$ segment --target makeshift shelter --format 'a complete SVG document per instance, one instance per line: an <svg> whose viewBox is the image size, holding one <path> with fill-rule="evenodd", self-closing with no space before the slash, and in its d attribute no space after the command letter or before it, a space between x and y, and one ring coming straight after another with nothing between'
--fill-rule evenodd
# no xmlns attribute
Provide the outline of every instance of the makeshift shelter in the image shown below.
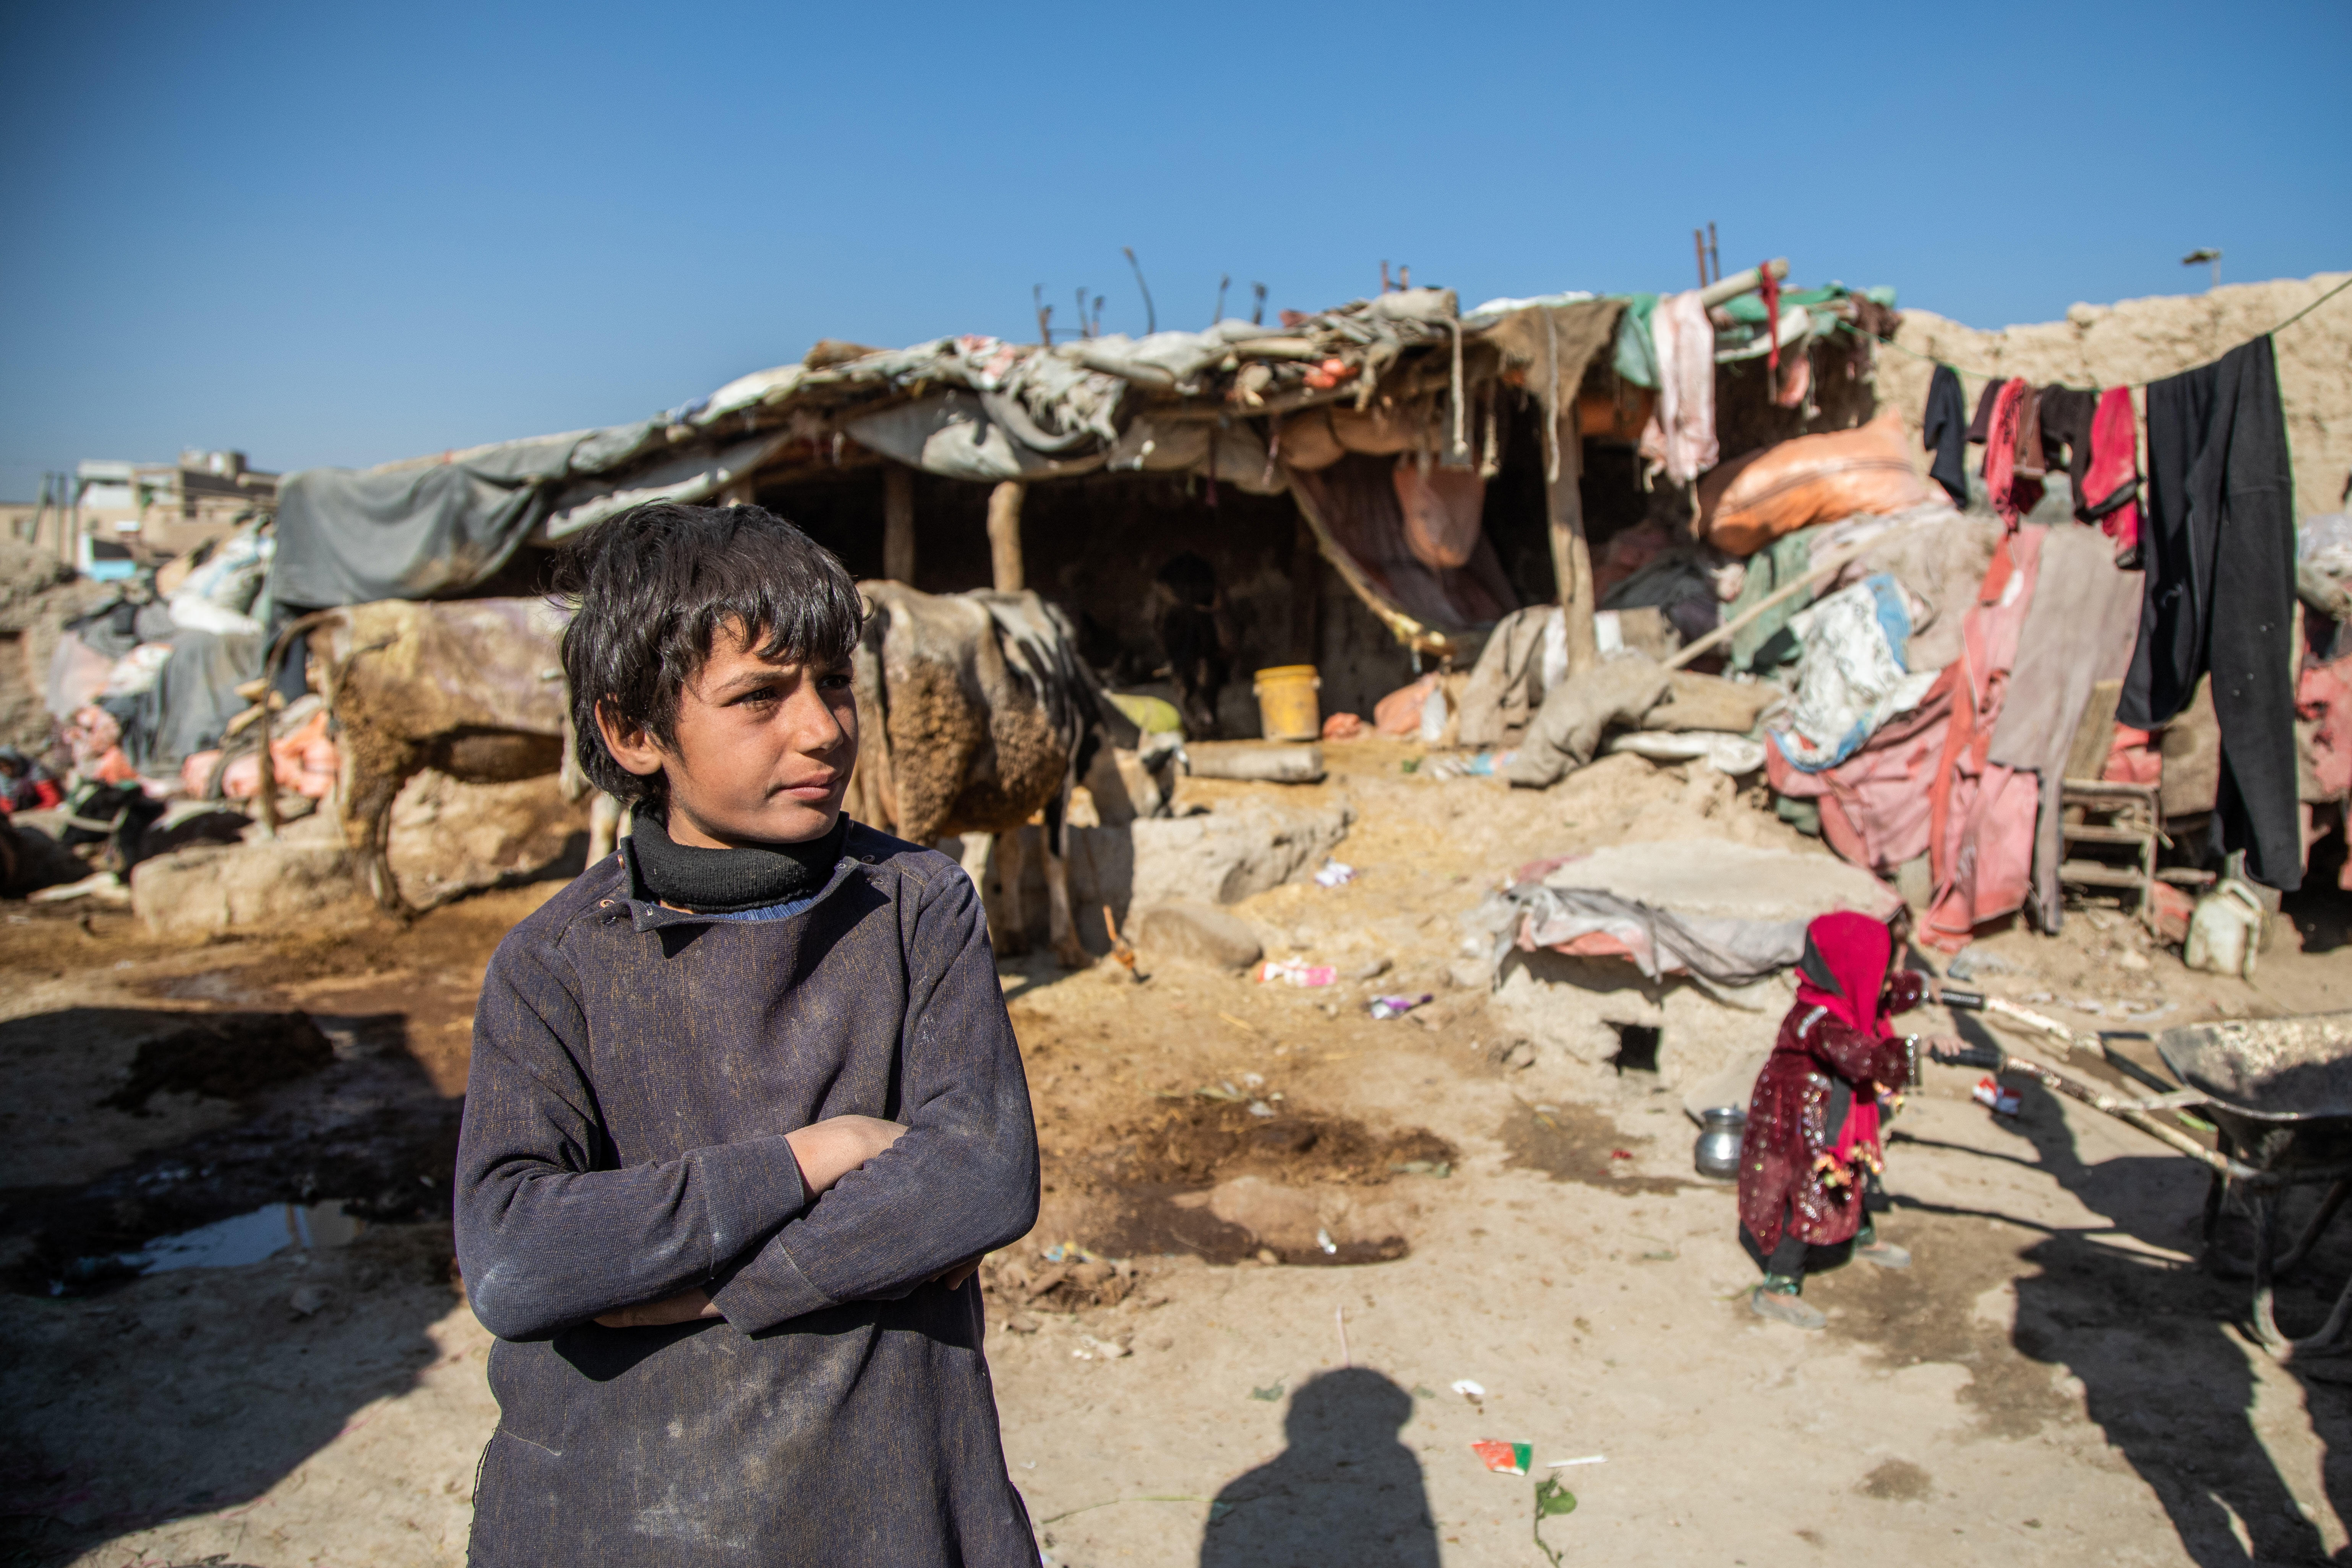
<svg viewBox="0 0 2352 1568"><path fill-rule="evenodd" d="M537 575L531 553L645 500L755 500L794 520L864 575L897 577L938 591L987 584L1034 586L1073 613L1096 662L1122 679L1144 680L1160 658L1139 616L1156 568L1186 550L1214 564L1238 670L1305 659L1324 668L1326 707L1363 709L1424 661L1468 661L1493 624L1523 604L1558 600L1572 606L1571 664L1591 662L1597 551L1657 510L1679 527L1690 505L1680 484L1645 491L1634 447L1677 370L1659 365L1656 296L1498 300L1465 313L1451 290L1409 288L1275 323L1224 320L1208 330L1023 343L968 335L886 351L824 342L802 362L746 375L692 404L631 425L485 447L362 470L313 469L289 476L280 492L270 598L282 614L370 599L526 591ZM1839 288L1785 293L1767 337L1760 268L1683 297L1709 323L1696 359L1727 434L1748 443L1852 424L1869 413L1864 337L1879 302ZM1784 364L1812 366L1791 403L1789 372L1760 373L1774 348Z"/></svg>

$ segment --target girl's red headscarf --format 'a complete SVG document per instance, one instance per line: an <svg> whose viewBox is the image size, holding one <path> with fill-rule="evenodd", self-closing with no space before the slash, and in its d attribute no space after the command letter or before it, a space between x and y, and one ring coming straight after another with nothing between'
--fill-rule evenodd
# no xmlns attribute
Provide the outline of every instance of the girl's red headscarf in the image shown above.
<svg viewBox="0 0 2352 1568"><path fill-rule="evenodd" d="M1893 955L1892 933L1885 924L1858 912L1840 911L1816 918L1808 927L1806 952L1799 967L1798 1005L1802 1007L1821 1006L1850 1027L1878 1038L1893 1032L1881 1002Z"/></svg>
<svg viewBox="0 0 2352 1568"><path fill-rule="evenodd" d="M1883 1008L1884 989L1894 954L1892 932L1886 925L1860 913L1842 911L1817 918L1808 927L1806 952L1799 966L1798 1006L1821 1007L1852 1028L1877 1038L1892 1034L1891 1020ZM1874 1097L1856 1094L1833 1146L1817 1159L1817 1171L1831 1185L1845 1185L1847 1168L1859 1163L1881 1170L1879 1107Z"/></svg>

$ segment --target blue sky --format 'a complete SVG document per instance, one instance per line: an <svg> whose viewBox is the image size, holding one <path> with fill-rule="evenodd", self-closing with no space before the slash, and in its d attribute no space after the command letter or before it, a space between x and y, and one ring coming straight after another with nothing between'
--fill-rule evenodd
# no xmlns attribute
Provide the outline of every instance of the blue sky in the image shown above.
<svg viewBox="0 0 2352 1568"><path fill-rule="evenodd" d="M1384 258L1465 296L1687 287L1694 223L1717 222L1726 269L1785 253L1800 279L1895 284L1903 300L1983 326L2053 319L2069 304L2200 288L2179 256L2219 245L2227 281L2352 267L2352 124L2342 113L2352 5L2255 4L2050 5L1780 10L1741 5L796 5L9 6L0 17L0 197L12 218L0 295L0 498L29 497L40 472L88 457L167 458L184 446L243 447L265 468L354 463L646 416L834 336L890 345L960 330L1029 336L1035 283L1068 324L1080 284L1106 297L1106 328L1140 331L1143 313L1119 247L1140 254L1165 327L1205 324L1221 274L1269 284L1273 305L1314 309L1374 290Z"/></svg>

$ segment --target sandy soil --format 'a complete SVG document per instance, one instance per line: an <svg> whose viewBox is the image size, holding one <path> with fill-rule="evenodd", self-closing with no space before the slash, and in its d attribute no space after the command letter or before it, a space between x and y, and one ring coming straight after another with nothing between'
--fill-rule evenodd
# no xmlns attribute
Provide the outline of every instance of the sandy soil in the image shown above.
<svg viewBox="0 0 2352 1568"><path fill-rule="evenodd" d="M1528 1563L1536 1478L1563 1477L1579 1507L1542 1522L1542 1540L1581 1562L1793 1563L1897 1552L1921 1563L2317 1562L2347 1546L2352 1399L2326 1362L2279 1368L2245 1340L2246 1291L2197 1268L2200 1169L2118 1122L2029 1089L2019 1117L1997 1120L1967 1098L1976 1073L1938 1068L1897 1124L1883 1232L1918 1255L1907 1273L1847 1268L1812 1285L1831 1328L1808 1336L1750 1317L1729 1190L1694 1177L1679 1081L1555 1046L1463 973L1462 919L1505 868L1549 852L1675 833L1796 842L1718 779L1607 765L1543 795L1401 776L1401 747L1333 748L1359 825L1339 854L1360 873L1345 888L1283 887L1238 907L1277 956L1297 952L1373 979L1308 992L1164 963L1064 975L1041 958L1003 966L1048 1157L1038 1232L990 1264L990 1343L1012 1468L1055 1563ZM177 949L146 942L125 917L7 908L0 936L0 1048L10 1067L0 1249L0 1528L15 1563L446 1564L461 1560L473 1464L497 1415L480 1375L488 1340L450 1283L445 1187L474 988L496 937L551 889L546 883L470 899L420 921ZM2189 974L2111 917L2074 919L2058 940L2009 931L1980 944L1982 984L2090 1029L2132 1006L2175 1005L2151 1022L2352 1007L2345 900L2298 900L2252 985ZM342 1198L376 1222L352 1245L128 1279L87 1261L267 1204ZM1699 1019L1712 1052L1767 1043L1778 1014L1736 1013L1675 989L1651 999L1674 1032ZM2347 1236L2281 1295L2289 1329L2315 1326L2352 1263ZM191 1012L282 1040L226 1077L188 1028ZM1489 1474L1469 1447L1486 1437L1533 1445L1535 1477ZM1366 994L1436 995L1407 1019L1372 1022ZM289 1013L316 1020L319 1041L265 1021Z"/></svg>

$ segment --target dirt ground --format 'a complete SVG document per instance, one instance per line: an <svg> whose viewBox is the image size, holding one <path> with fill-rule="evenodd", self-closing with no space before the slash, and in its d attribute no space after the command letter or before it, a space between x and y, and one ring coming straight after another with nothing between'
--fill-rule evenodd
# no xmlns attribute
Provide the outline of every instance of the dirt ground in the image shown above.
<svg viewBox="0 0 2352 1568"><path fill-rule="evenodd" d="M1683 1091L1706 1064L1769 1042L1779 1011L1735 1012L1679 986L1620 998L1661 1018L1679 1075L1580 1048L1507 997L1567 983L1527 974L1490 992L1461 921L1510 866L1603 843L1696 835L1804 846L1723 779L1617 758L1541 795L1402 773L1405 747L1333 746L1334 778L1307 793L1355 806L1346 886L1286 885L1235 906L1276 955L1334 964L1341 984L1311 991L1153 960L1065 975L1043 956L1002 965L1045 1148L1044 1215L1034 1236L989 1262L989 1339L1010 1465L1055 1564L1537 1563L1535 1482L1559 1476L1578 1506L1540 1521L1540 1542L1580 1563L1791 1564L1897 1553L1916 1563L2320 1562L2346 1549L2352 1506L2352 1363L2275 1365L2245 1337L2246 1290L2197 1267L2200 1168L2121 1123L2028 1087L2013 1119L1971 1102L1976 1072L1937 1068L1896 1123L1882 1232L1917 1255L1907 1273L1845 1268L1809 1289L1831 1327L1809 1335L1753 1319L1729 1189L1694 1176ZM446 1194L475 991L496 939L553 889L544 882L457 902L402 931L365 914L275 938L163 946L121 914L6 905L0 938L0 1047L12 1093L0 1109L0 1562L80 1564L446 1564L462 1560L474 1464L497 1415L481 1374L488 1342L451 1280ZM2073 917L2060 938L2008 931L1976 946L1977 983L2088 1029L2253 1015L2352 1008L2347 899L2295 899L2252 984L2191 974L2110 914ZM117 1259L160 1237L288 1204L367 1221L351 1243L141 1276ZM2351 1235L2327 1245L2280 1301L2290 1331L2315 1327L2352 1266ZM1470 1447L1482 1438L1532 1445L1533 1475L1490 1474ZM1372 1020L1370 994L1433 995L1404 1019ZM1207 805L1249 785L1192 786Z"/></svg>

